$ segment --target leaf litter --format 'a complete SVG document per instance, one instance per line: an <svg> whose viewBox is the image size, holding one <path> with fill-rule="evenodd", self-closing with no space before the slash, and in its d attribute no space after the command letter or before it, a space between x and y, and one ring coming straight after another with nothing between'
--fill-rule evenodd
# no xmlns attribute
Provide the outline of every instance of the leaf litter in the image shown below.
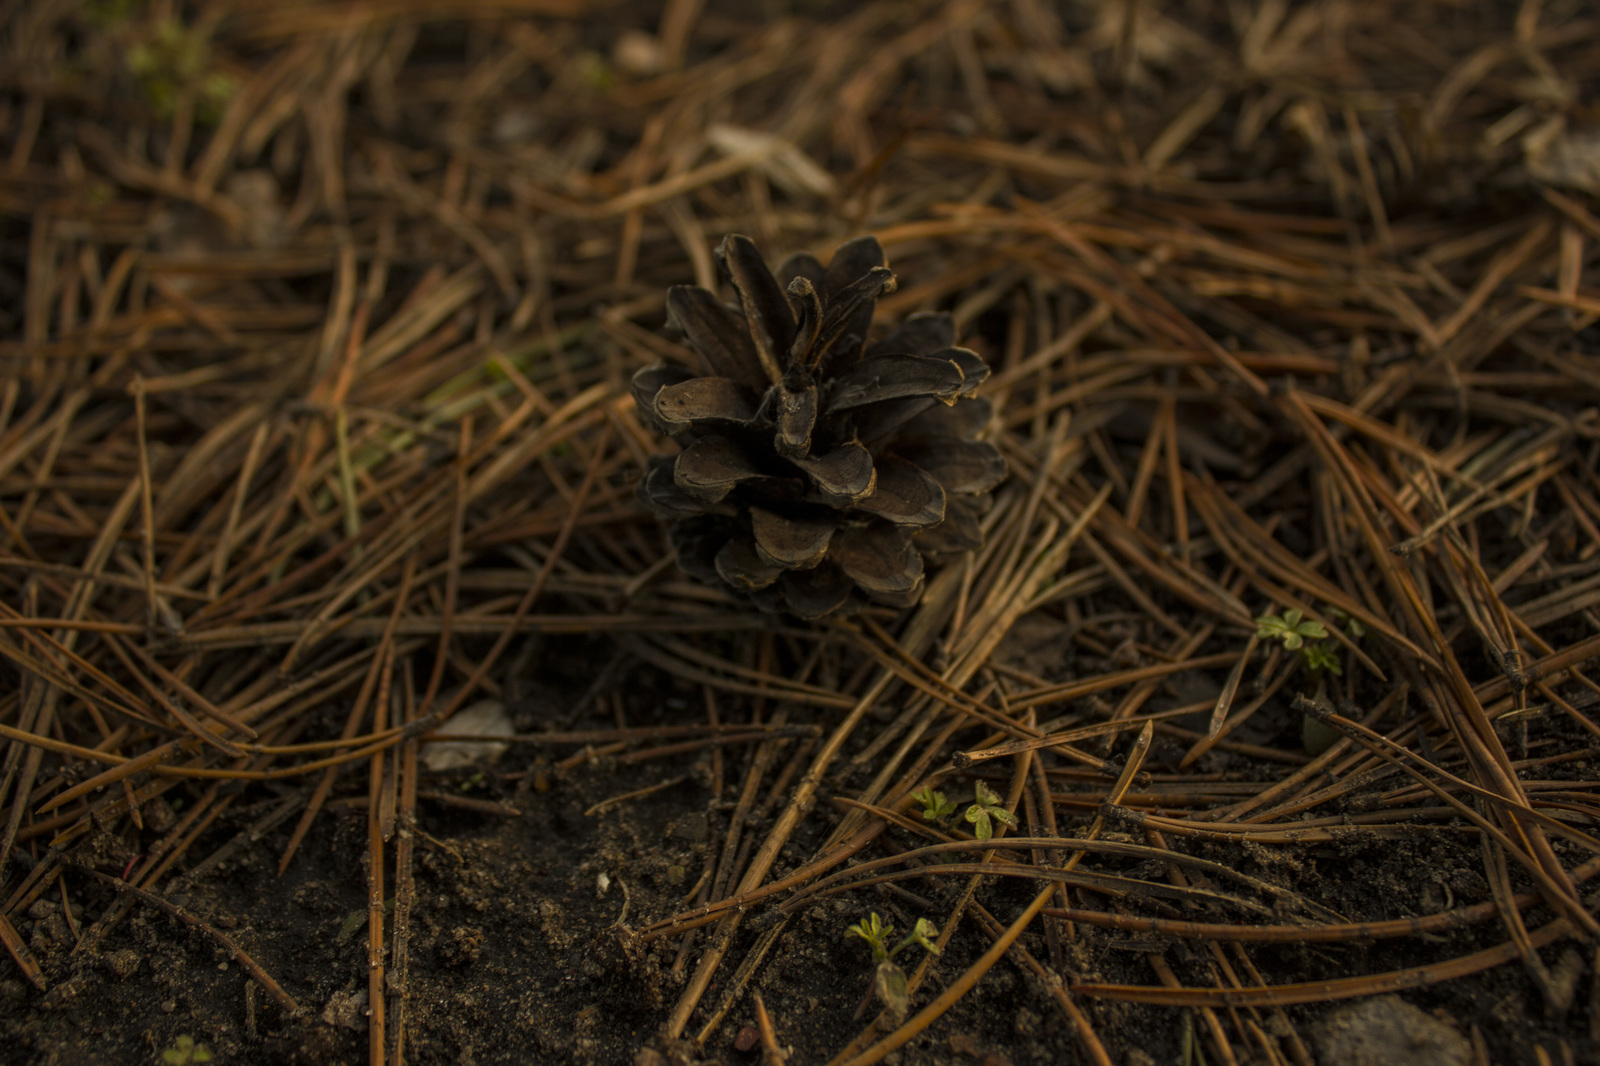
<svg viewBox="0 0 1600 1066"><path fill-rule="evenodd" d="M1482 3L801 2L501 0L246 4L93 1L0 8L0 538L0 905L5 1037L22 1061L124 1061L205 1046L218 1061L1337 1062L1351 1025L1403 1024L1405 1010L1350 1012L1341 1000L1401 994L1415 1032L1479 1061L1583 1062L1596 1054L1596 657L1600 655L1600 301L1593 157L1600 22L1577 0ZM994 373L978 392L1010 475L914 606L810 624L752 613L678 571L662 528L633 492L657 446L628 389L640 367L690 365L666 326L669 285L719 286L713 250L725 232L747 233L770 262L875 233L901 285L878 303L873 335L939 311ZM875 916L938 935L905 971L905 1010L852 1021L875 979L848 929ZM434 731L491 700L511 724L448 739L505 747L499 761L430 770ZM922 814L934 793L988 806L988 840L958 813ZM1257 620L1314 637L1315 663Z"/></svg>

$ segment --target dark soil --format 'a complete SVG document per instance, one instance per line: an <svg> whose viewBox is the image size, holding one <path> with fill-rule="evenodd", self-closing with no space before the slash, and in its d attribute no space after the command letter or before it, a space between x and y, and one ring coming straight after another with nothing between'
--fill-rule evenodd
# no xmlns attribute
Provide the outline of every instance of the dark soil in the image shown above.
<svg viewBox="0 0 1600 1066"><path fill-rule="evenodd" d="M410 981L409 1061L420 1063L624 1063L651 1045L697 954L665 938L628 957L618 931L681 910L731 805L707 802L713 771L709 756L679 756L624 769L603 757L563 772L514 751L491 768L453 772L436 789L516 808L517 816L482 816L424 801L420 809ZM90 953L76 954L57 905L41 901L22 925L54 990L41 1000L14 977L5 980L4 1062L109 1064L155 1060L185 1034L209 1046L220 1062L331 1064L365 1059L365 812L345 806L328 814L281 879L272 874L290 826L248 835L292 793L249 789L196 849L200 853L245 835L233 858L198 878L178 877L166 897L236 939L311 1015L296 1021L267 999L211 938L141 904ZM1377 839L1355 827L1339 842L1303 848L1199 844L1191 852L1295 891L1358 922L1429 914L1487 895L1479 847L1463 826L1434 823L1401 838ZM844 930L874 909L901 929L953 905L965 879L933 877L906 883L915 896L868 889L823 900L791 920L755 981L795 1062L823 1062L851 1035L872 971L865 949ZM1526 1048L1567 1044L1578 1062L1600 1061L1592 1029L1594 984L1579 949L1563 943L1540 953L1568 997L1566 1012L1551 1012L1524 971L1515 965L1407 993L1404 998L1486 1049L1492 1063L1530 1062ZM1053 1002L1022 969L1002 964L926 1035L889 1060L907 1064L1084 1061ZM1499 944L1505 930L1491 921L1421 938L1251 948L1253 962L1269 985L1422 967ZM1147 951L1164 952L1179 979L1192 987L1211 984L1214 965L1198 942L1079 926L1060 940L1060 956L1073 980L1148 983ZM1118 1063L1177 1063L1198 1022L1189 1012L1090 1000L1083 1007ZM627 723L640 726L682 722L698 692L641 667L623 679ZM564 723L585 671L611 658L603 641L568 641L542 659L545 683L571 670L569 688L541 689L540 708ZM740 998L701 1054L726 1064L755 1063L759 1051L735 1048L742 1028L755 1025L748 998ZM989 946L970 923L951 942L925 987L933 994ZM978 898L1002 923L1027 903L1029 886L990 880ZM1212 780L1270 780L1277 766L1220 753L1207 768ZM782 854L776 877L806 858L833 819L815 816ZM1311 1043L1325 1019L1349 1008L1336 1004L1289 1008L1287 1018ZM1529 754L1576 750L1583 739L1559 728L1533 731ZM591 815L584 811L607 798L667 781L675 785ZM76 904L93 917L110 905L112 892L90 888ZM757 908L734 944L736 961L765 924ZM1041 921L1022 941L1037 958L1051 956ZM1150 765L1176 761L1184 747L1158 738ZM1561 763L1560 774L1592 780L1592 757ZM721 773L739 781L745 757L728 749ZM572 727L606 728L616 719L589 711ZM1266 1010L1247 1012L1270 1034L1284 1027ZM833 777L829 792L848 793L862 773ZM1160 878L1162 870L1125 864L1120 872ZM1237 1046L1239 1062L1261 1061L1258 1050ZM1549 919L1538 906L1525 915L1530 928ZM721 978L703 1002L721 1004Z"/></svg>

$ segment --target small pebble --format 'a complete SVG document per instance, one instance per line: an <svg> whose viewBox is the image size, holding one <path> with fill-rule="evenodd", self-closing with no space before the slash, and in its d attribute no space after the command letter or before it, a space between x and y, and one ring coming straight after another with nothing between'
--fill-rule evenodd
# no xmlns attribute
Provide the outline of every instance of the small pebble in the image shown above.
<svg viewBox="0 0 1600 1066"><path fill-rule="evenodd" d="M1391 993L1331 1010L1316 1028L1317 1061L1328 1066L1382 1066L1403 1061L1408 1066L1468 1066L1474 1056L1468 1039L1450 1026Z"/></svg>
<svg viewBox="0 0 1600 1066"><path fill-rule="evenodd" d="M106 970L114 977L120 980L129 978L137 972L141 963L141 955L136 951L129 948L105 953L102 957L102 962Z"/></svg>

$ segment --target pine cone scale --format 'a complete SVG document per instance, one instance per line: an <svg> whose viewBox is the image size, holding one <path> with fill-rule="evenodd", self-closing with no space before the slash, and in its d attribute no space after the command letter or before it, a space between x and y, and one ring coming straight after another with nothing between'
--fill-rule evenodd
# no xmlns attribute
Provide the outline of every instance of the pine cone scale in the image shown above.
<svg viewBox="0 0 1600 1066"><path fill-rule="evenodd" d="M776 426L775 445L779 453L790 456L805 456L809 451L818 414L819 401L818 390L805 376L791 372L771 390Z"/></svg>
<svg viewBox="0 0 1600 1066"><path fill-rule="evenodd" d="M903 440L944 439L970 441L987 426L993 415L992 406L986 398L975 397L954 405L936 406L931 403L927 404L911 418L906 421L899 436Z"/></svg>
<svg viewBox="0 0 1600 1066"><path fill-rule="evenodd" d="M946 509L946 493L936 479L914 464L894 456L885 456L876 466L878 476L873 494L857 503L857 509L899 525L919 528L936 525L944 520Z"/></svg>
<svg viewBox="0 0 1600 1066"><path fill-rule="evenodd" d="M923 579L922 557L914 548L909 535L887 523L874 524L842 530L828 555L858 586L879 594L905 594L919 586Z"/></svg>
<svg viewBox="0 0 1600 1066"><path fill-rule="evenodd" d="M992 447L982 443L959 440L926 440L907 443L896 448L895 453L928 473L950 493L973 495L990 492L1004 479L1006 472L1004 462Z"/></svg>
<svg viewBox="0 0 1600 1066"><path fill-rule="evenodd" d="M869 359L892 354L928 355L955 346L955 334L953 322L948 314L923 313L912 316L886 337L868 346L863 353L863 358Z"/></svg>
<svg viewBox="0 0 1600 1066"><path fill-rule="evenodd" d="M741 315L720 303L709 290L690 286L673 286L667 291L668 326L683 333L690 346L706 360L714 375L731 378L758 389L764 389L770 384L763 370L761 361Z"/></svg>
<svg viewBox="0 0 1600 1066"><path fill-rule="evenodd" d="M828 405L830 413L881 401L912 396L930 396L949 403L962 391L966 379L959 365L951 359L906 355L882 357L859 362L834 380Z"/></svg>
<svg viewBox="0 0 1600 1066"><path fill-rule="evenodd" d="M829 502L838 501L856 503L873 491L876 481L876 472L870 452L858 442L853 442L820 456L799 457L790 460L811 478L816 487Z"/></svg>
<svg viewBox="0 0 1600 1066"><path fill-rule="evenodd" d="M926 412L940 405L940 401L926 397L909 397L895 400L883 401L852 410L852 418L860 441L871 449L899 434L901 430Z"/></svg>
<svg viewBox="0 0 1600 1066"><path fill-rule="evenodd" d="M944 520L937 525L917 531L914 540L920 550L932 555L948 555L982 548L984 540L979 515L974 505L961 497L955 497L948 503Z"/></svg>
<svg viewBox="0 0 1600 1066"><path fill-rule="evenodd" d="M678 486L675 476L675 461L668 459L653 459L652 464L647 471L640 490L643 501L655 511L665 517L676 520L698 517L707 513L708 503L703 497L695 495Z"/></svg>
<svg viewBox="0 0 1600 1066"><path fill-rule="evenodd" d="M746 453L731 440L718 436L707 436L694 441L676 459L673 470L675 484L683 491L712 503L719 501L740 482L761 476L761 471L751 463Z"/></svg>
<svg viewBox="0 0 1600 1066"><path fill-rule="evenodd" d="M836 566L825 563L811 570L793 571L782 578L783 593L789 610L802 618L815 619L837 611L849 601L855 586L851 578Z"/></svg>
<svg viewBox="0 0 1600 1066"><path fill-rule="evenodd" d="M756 418L763 397L757 392L727 377L703 377L665 386L656 393L653 403L658 417L669 425L717 420L748 424Z"/></svg>
<svg viewBox="0 0 1600 1066"><path fill-rule="evenodd" d="M829 353L838 353L842 346L839 342L847 336L855 337L858 343L847 347L858 349L869 327L876 301L880 296L895 291L895 277L885 266L872 267L868 274L832 296L830 304L823 313L811 351L804 356L807 365L819 366Z"/></svg>
<svg viewBox="0 0 1600 1066"><path fill-rule="evenodd" d="M771 564L792 570L809 569L820 563L837 528L837 521L828 517L801 518L785 516L753 505L750 509L755 547L758 555Z"/></svg>
<svg viewBox="0 0 1600 1066"><path fill-rule="evenodd" d="M635 374L630 385L637 407L649 426L659 432L674 436L685 430L687 426L667 424L656 410L655 399L663 388L695 379L693 373L682 367L659 365L643 369Z"/></svg>
<svg viewBox="0 0 1600 1066"><path fill-rule="evenodd" d="M964 380L961 390L962 396L970 396L989 377L990 369L977 353L967 349L956 347L950 347L934 354L931 358L947 358L955 362L962 371Z"/></svg>
<svg viewBox="0 0 1600 1066"><path fill-rule="evenodd" d="M780 563L769 563L762 559L749 543L741 539L730 539L718 552L715 558L716 569L720 576L731 585L743 591L749 592L767 588L786 572L786 567Z"/></svg>
<svg viewBox="0 0 1600 1066"><path fill-rule="evenodd" d="M720 249L720 258L739 295L750 334L762 366L771 382L775 384L784 377L780 357L788 352L793 340L796 325L792 309L783 290L767 268L754 244L747 238L735 235L725 239Z"/></svg>
<svg viewBox="0 0 1600 1066"><path fill-rule="evenodd" d="M846 242L838 247L828 265L823 269L821 287L824 297L831 301L837 299L845 289L877 268L886 267L886 260L882 247L876 237L865 236Z"/></svg>

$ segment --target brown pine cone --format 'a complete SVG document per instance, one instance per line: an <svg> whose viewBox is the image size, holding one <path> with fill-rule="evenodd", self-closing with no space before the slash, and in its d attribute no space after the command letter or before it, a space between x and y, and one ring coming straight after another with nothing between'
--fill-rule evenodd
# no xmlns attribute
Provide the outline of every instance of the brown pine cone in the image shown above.
<svg viewBox="0 0 1600 1066"><path fill-rule="evenodd" d="M790 256L774 277L749 238L730 234L717 250L718 267L738 294L738 306L728 306L703 287L675 286L668 290L668 327L702 358L703 369L656 364L634 375L632 389L644 421L684 445L679 455L653 459L640 488L640 498L671 523L670 534L682 570L766 608L812 619L859 604L860 598L899 608L915 604L924 588L925 558L977 549L983 541L979 520L1007 469L995 446L975 438L990 422L991 404L971 394L990 372L977 353L954 346L954 325L948 314L915 314L882 340L865 343L876 300L896 287L877 238L862 237L839 246L827 268L807 252Z"/></svg>

